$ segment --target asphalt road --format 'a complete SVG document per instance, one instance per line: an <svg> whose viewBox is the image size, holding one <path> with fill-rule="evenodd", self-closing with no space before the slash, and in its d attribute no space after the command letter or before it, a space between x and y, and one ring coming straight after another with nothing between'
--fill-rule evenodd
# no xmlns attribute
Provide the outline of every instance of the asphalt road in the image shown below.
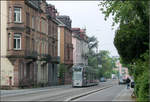
<svg viewBox="0 0 150 102"><path fill-rule="evenodd" d="M50 86L50 88L46 87L48 88L45 88L41 89L43 88L37 89L39 88L35 89L32 89L28 91L22 90L15 90L13 94L10 89L10 92L7 92L12 94L6 94L6 91L5 94L0 97L1 99L1 101L63 101L67 99L68 98L78 95L82 93L84 93L94 90L104 87L111 85L111 84L116 85L116 81L109 80L109 81L98 84L100 85L90 87L76 88L72 88L72 86L70 85L58 87L51 88ZM16 93L17 91L17 95Z"/></svg>
<svg viewBox="0 0 150 102"><path fill-rule="evenodd" d="M119 85L115 84L117 85L113 85L113 87L108 88L97 92L83 97L79 98L75 100L72 101L82 101L80 102L85 101L111 101L115 100L115 99L121 92L123 90L126 88L125 85Z"/></svg>

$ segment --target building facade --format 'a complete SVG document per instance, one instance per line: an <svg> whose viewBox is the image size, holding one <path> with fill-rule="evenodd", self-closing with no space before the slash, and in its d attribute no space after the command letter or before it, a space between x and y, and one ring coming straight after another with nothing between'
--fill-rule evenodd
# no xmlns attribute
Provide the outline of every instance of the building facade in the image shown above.
<svg viewBox="0 0 150 102"><path fill-rule="evenodd" d="M71 83L72 79L72 68L71 70L73 63L73 51L72 36L71 25L71 21L69 17L70 16L57 16L58 21L59 19L58 35L58 54L60 57L60 63L64 64L66 68L65 78L64 80L65 82L63 83L67 84Z"/></svg>
<svg viewBox="0 0 150 102"><path fill-rule="evenodd" d="M116 65L118 69L119 73L119 77L124 78L122 79L127 79L127 77L131 77L129 75L128 68L122 66L122 65L119 60L117 63L116 61Z"/></svg>
<svg viewBox="0 0 150 102"><path fill-rule="evenodd" d="M72 28L72 37L73 49L74 47L73 52L73 64L76 65L82 64L83 65L88 65L88 58L87 54L89 50L87 41L88 39L87 35L86 34L86 30L84 29L76 28Z"/></svg>
<svg viewBox="0 0 150 102"><path fill-rule="evenodd" d="M39 84L47 85L49 84L50 85L54 83L55 83L56 85L57 81L56 75L51 75L52 71L49 71L52 69L57 69L57 65L59 62L59 58L55 52L57 52L57 25L58 25L53 17L49 14L48 9L51 8L46 2L45 0L39 0L35 1L29 0L25 0L27 1L2 1L0 6L4 9L1 9L1 26L1 39L1 78L1 86L3 87L7 87L11 86L18 87L31 86ZM54 15L56 12L53 7L54 12L52 14ZM57 74L56 71L58 70L54 70L53 72ZM54 20L51 19L53 18Z"/></svg>
<svg viewBox="0 0 150 102"><path fill-rule="evenodd" d="M50 63L48 63L48 85L57 85L58 83L58 76L57 78L58 74L57 76L58 72L58 66L60 59L60 57L58 57L58 52L57 54L58 50L58 26L59 22L57 21L56 16L57 11L54 5L48 4L47 8L48 20L48 44L49 42L48 50L49 54L51 57Z"/></svg>

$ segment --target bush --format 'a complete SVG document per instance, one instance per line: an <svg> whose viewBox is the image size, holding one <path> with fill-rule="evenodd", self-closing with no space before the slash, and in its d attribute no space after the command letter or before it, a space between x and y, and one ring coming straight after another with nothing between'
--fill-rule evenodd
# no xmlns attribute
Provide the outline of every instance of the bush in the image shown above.
<svg viewBox="0 0 150 102"><path fill-rule="evenodd" d="M65 72L66 74L67 69L65 65L66 64L61 63L59 66L59 70L57 71L59 71L58 75L59 79L59 84L64 84L65 76Z"/></svg>
<svg viewBox="0 0 150 102"><path fill-rule="evenodd" d="M148 70L149 66L149 57L148 53L145 53L141 58L141 59L135 61L135 64L133 66L134 72L135 88L135 94L137 98L137 101L149 101L149 98L148 100L149 96L148 97L149 93L149 82L150 84L149 79L149 68Z"/></svg>
<svg viewBox="0 0 150 102"><path fill-rule="evenodd" d="M138 83L139 81L138 85L139 83L138 88L137 94L138 94L137 100L140 101L148 101L149 99L148 100L149 96L148 97L149 93L149 74L147 70L145 73L144 71L142 76L138 78Z"/></svg>

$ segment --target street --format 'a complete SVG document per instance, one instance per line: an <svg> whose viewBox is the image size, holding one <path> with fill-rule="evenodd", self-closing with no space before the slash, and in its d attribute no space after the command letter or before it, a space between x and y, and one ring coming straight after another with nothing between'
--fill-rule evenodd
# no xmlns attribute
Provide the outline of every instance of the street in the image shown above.
<svg viewBox="0 0 150 102"><path fill-rule="evenodd" d="M113 93L118 93L125 87L123 86L118 86L116 80L109 80L106 82L102 82L98 84L100 85L95 86L79 88L72 88L72 86L70 85L66 85L62 86L41 88L30 89L14 90L1 90L1 101L63 101L71 97L73 97L77 95L101 88L106 87L112 85L112 88L104 89L104 91L102 90L98 93L102 94L103 92L102 100L112 100L116 95ZM93 100L93 98L90 99ZM27 90L29 91L24 91ZM113 96L110 96L111 95Z"/></svg>
<svg viewBox="0 0 150 102"><path fill-rule="evenodd" d="M78 99L77 99L73 101L112 101L116 99L114 98L118 98L117 97L120 93L121 91L125 89L125 85L113 85L115 86L102 90L97 92L86 96L84 97L82 97Z"/></svg>

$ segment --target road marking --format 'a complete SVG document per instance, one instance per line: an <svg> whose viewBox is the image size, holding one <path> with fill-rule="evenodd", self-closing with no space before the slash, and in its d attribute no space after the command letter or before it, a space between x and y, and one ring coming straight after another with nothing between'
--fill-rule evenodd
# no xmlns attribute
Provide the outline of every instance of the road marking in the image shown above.
<svg viewBox="0 0 150 102"><path fill-rule="evenodd" d="M99 89L92 91L80 94L81 95L74 96L66 99L65 101L69 102L84 96L86 96L90 94L95 93L104 89L112 87L113 85L112 84L106 87L103 87Z"/></svg>

